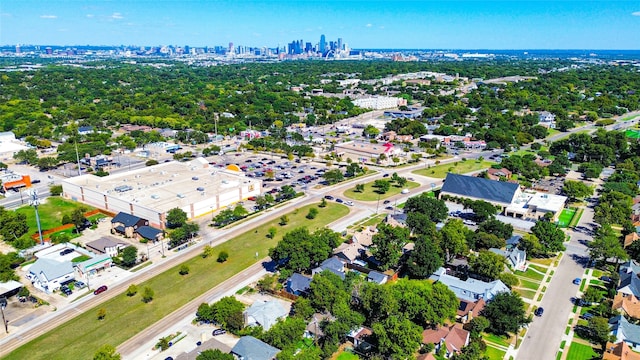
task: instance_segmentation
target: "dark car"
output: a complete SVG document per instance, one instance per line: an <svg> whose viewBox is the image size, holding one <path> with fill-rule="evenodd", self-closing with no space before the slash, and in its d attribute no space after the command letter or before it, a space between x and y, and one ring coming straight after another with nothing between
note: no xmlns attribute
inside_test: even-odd
<svg viewBox="0 0 640 360"><path fill-rule="evenodd" d="M327 200L333 200L334 198L333 196L329 195L325 195L325 197L323 197Z"/></svg>
<svg viewBox="0 0 640 360"><path fill-rule="evenodd" d="M106 285L103 285L99 287L94 291L94 295L97 295L107 290L108 289Z"/></svg>
<svg viewBox="0 0 640 360"><path fill-rule="evenodd" d="M59 255L62 256L72 253L75 250L68 248L63 250L62 250Z"/></svg>
<svg viewBox="0 0 640 360"><path fill-rule="evenodd" d="M588 313L585 313L580 317L586 320L589 320L593 318L594 316L594 314L590 313L586 312Z"/></svg>
<svg viewBox="0 0 640 360"><path fill-rule="evenodd" d="M385 200L384 199L383 204L389 204L390 202L390 200Z"/></svg>
<svg viewBox="0 0 640 360"><path fill-rule="evenodd" d="M383 177L385 178L391 176L388 174L384 174Z"/></svg>
<svg viewBox="0 0 640 360"><path fill-rule="evenodd" d="M226 333L226 330L222 329L217 329L212 332L213 337L214 336L216 336L221 335Z"/></svg>
<svg viewBox="0 0 640 360"><path fill-rule="evenodd" d="M343 203L344 201L342 199L338 198L336 200L337 203Z"/></svg>
<svg viewBox="0 0 640 360"><path fill-rule="evenodd" d="M535 310L534 314L539 317L543 315L544 311L545 310L541 307L540 307Z"/></svg>

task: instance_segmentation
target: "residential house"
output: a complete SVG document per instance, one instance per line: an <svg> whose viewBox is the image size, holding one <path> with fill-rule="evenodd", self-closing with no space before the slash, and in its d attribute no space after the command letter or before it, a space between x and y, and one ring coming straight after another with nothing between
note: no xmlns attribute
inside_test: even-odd
<svg viewBox="0 0 640 360"><path fill-rule="evenodd" d="M365 248L370 248L373 244L372 239L374 235L378 232L376 226L370 226L360 231L353 233L350 243L356 243L361 245Z"/></svg>
<svg viewBox="0 0 640 360"><path fill-rule="evenodd" d="M366 250L364 246L358 243L354 243L350 244L343 243L334 250L334 257L345 263L350 264L355 263L357 259L364 255Z"/></svg>
<svg viewBox="0 0 640 360"><path fill-rule="evenodd" d="M490 248L489 251L502 256L506 259L508 265L513 269L521 271L527 271L526 254L526 250L520 250L517 246L511 249L503 250L495 248Z"/></svg>
<svg viewBox="0 0 640 360"><path fill-rule="evenodd" d="M620 342L616 344L609 342L605 345L605 350L603 354L603 360L640 360L640 354L634 351L624 342Z"/></svg>
<svg viewBox="0 0 640 360"><path fill-rule="evenodd" d="M381 285L387 282L388 280L388 276L382 273L375 271L371 270L367 275L367 281L375 283Z"/></svg>
<svg viewBox="0 0 640 360"><path fill-rule="evenodd" d="M369 351L372 347L371 343L367 342L372 335L374 331L370 328L366 327L360 327L351 331L347 336L347 340L352 342L355 348L364 351Z"/></svg>
<svg viewBox="0 0 640 360"><path fill-rule="evenodd" d="M256 338L251 336L242 336L239 340L233 348L232 347L231 353L237 360L271 360L275 359L280 350L268 344L267 344Z"/></svg>
<svg viewBox="0 0 640 360"><path fill-rule="evenodd" d="M632 208L631 221L634 222L640 221L640 202L638 202L633 205L632 204Z"/></svg>
<svg viewBox="0 0 640 360"><path fill-rule="evenodd" d="M97 240L86 243L86 247L92 251L101 254L106 254L112 257L117 256L119 251L127 246L125 243L112 241L110 238L102 237Z"/></svg>
<svg viewBox="0 0 640 360"><path fill-rule="evenodd" d="M411 135L399 135L394 131L388 131L381 134L381 138L385 141L409 142L413 141L413 136Z"/></svg>
<svg viewBox="0 0 640 360"><path fill-rule="evenodd" d="M551 129L555 129L556 127L555 115L551 113L546 111L543 111L538 114L539 118L538 121L538 125Z"/></svg>
<svg viewBox="0 0 640 360"><path fill-rule="evenodd" d="M633 295L625 295L621 293L617 293L614 298L612 306L612 310L616 311L621 314L631 318L640 319L640 301Z"/></svg>
<svg viewBox="0 0 640 360"><path fill-rule="evenodd" d="M149 226L141 226L136 229L135 233L138 240L143 240L150 241L154 243L158 242L163 240L164 234L162 230Z"/></svg>
<svg viewBox="0 0 640 360"><path fill-rule="evenodd" d="M341 279L345 279L345 264L336 256L334 256L328 259L327 259L321 263L319 267L312 269L312 274L314 275L322 272L326 270L338 275Z"/></svg>
<svg viewBox="0 0 640 360"><path fill-rule="evenodd" d="M485 300L481 298L479 300L473 301L461 299L457 311L456 316L456 320L464 324L472 320L475 316L479 315L484 308L486 304Z"/></svg>
<svg viewBox="0 0 640 360"><path fill-rule="evenodd" d="M609 324L611 327L611 334L615 339L614 343L624 342L629 345L632 350L636 351L640 351L640 326L629 323L627 319L623 315L619 315L614 317L609 320Z"/></svg>
<svg viewBox="0 0 640 360"><path fill-rule="evenodd" d="M84 135L93 134L94 132L94 130L93 126L80 126L78 129L78 134L80 135Z"/></svg>
<svg viewBox="0 0 640 360"><path fill-rule="evenodd" d="M149 221L127 213L120 212L111 220L112 228L112 233L116 232L124 235L129 238L133 238L137 229L143 226L149 226Z"/></svg>
<svg viewBox="0 0 640 360"><path fill-rule="evenodd" d="M634 242L640 239L640 235L638 233L634 232L631 233L625 236L624 241L624 248L626 248L632 244Z"/></svg>
<svg viewBox="0 0 640 360"><path fill-rule="evenodd" d="M512 172L505 168L498 169L490 168L487 171L487 175L490 180L500 180L504 178L505 179L511 179L512 175Z"/></svg>
<svg viewBox="0 0 640 360"><path fill-rule="evenodd" d="M285 289L288 293L299 296L305 293L309 290L310 282L311 284L312 279L308 277L298 273L294 273L293 275L288 278L287 283Z"/></svg>
<svg viewBox="0 0 640 360"><path fill-rule="evenodd" d="M620 280L619 284L617 288L617 293L621 293L623 297L624 296L634 295L636 298L640 298L640 279L637 274L640 273L640 266L633 260L629 260L621 265L619 269L619 276Z"/></svg>
<svg viewBox="0 0 640 360"><path fill-rule="evenodd" d="M506 248L509 249L517 246L522 238L522 236L520 235L513 235L508 239L506 241Z"/></svg>
<svg viewBox="0 0 640 360"><path fill-rule="evenodd" d="M278 301L274 300L269 301L255 301L244 313L244 317L246 326L261 326L267 332L278 320L287 316L289 311L283 307Z"/></svg>
<svg viewBox="0 0 640 360"><path fill-rule="evenodd" d="M389 214L385 217L383 221L387 224L391 226L398 227L407 227L406 223L407 215L406 213L399 213L397 214Z"/></svg>
<svg viewBox="0 0 640 360"><path fill-rule="evenodd" d="M319 313L315 313L307 325L304 335L304 337L309 338L318 339L324 336L324 334L321 328L322 321L332 322L330 321L335 321L335 318L330 314Z"/></svg>
<svg viewBox="0 0 640 360"><path fill-rule="evenodd" d="M470 340L470 333L462 328L461 324L457 324L450 326L443 326L433 329L427 329L422 332L422 340L423 344L434 344L436 352L440 350L442 346L446 346L446 351L444 353L444 358L450 358L455 354L459 354L464 346L468 345Z"/></svg>
<svg viewBox="0 0 640 360"><path fill-rule="evenodd" d="M433 353L424 353L426 354L421 354L416 357L416 360L437 360Z"/></svg>
<svg viewBox="0 0 640 360"><path fill-rule="evenodd" d="M475 301L479 299L483 299L486 301L490 301L496 294L504 292L510 292L510 290L501 280L497 280L490 282L486 282L470 278L463 280L447 274L445 269L441 267L429 278L431 279L440 282L447 286L450 290L454 292L458 298L471 301Z"/></svg>
<svg viewBox="0 0 640 360"><path fill-rule="evenodd" d="M47 293L50 293L60 288L62 283L73 280L75 278L73 266L71 261L59 261L48 258L39 258L36 262L31 265L26 276L32 283L34 287Z"/></svg>

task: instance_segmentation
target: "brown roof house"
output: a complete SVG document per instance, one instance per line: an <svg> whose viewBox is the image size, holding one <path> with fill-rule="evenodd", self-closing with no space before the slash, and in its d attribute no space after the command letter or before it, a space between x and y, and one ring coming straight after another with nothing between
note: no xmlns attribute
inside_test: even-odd
<svg viewBox="0 0 640 360"><path fill-rule="evenodd" d="M614 298L612 306L612 309L629 317L637 319L640 319L640 301L632 294L628 295L618 292Z"/></svg>
<svg viewBox="0 0 640 360"><path fill-rule="evenodd" d="M498 169L490 168L487 171L487 175L489 179L494 180L500 180L500 178L502 178L511 179L512 175L512 172L505 168Z"/></svg>
<svg viewBox="0 0 640 360"><path fill-rule="evenodd" d="M483 298L481 298L475 301L459 299L460 303L457 310L456 319L464 324L472 320L475 316L479 315L484 308L486 304Z"/></svg>
<svg viewBox="0 0 640 360"><path fill-rule="evenodd" d="M631 233L625 236L624 241L624 248L626 248L632 244L634 242L640 239L640 235L638 233L634 232Z"/></svg>
<svg viewBox="0 0 640 360"><path fill-rule="evenodd" d="M463 347L469 344L470 338L470 333L462 328L460 323L450 326L444 326L433 329L428 329L424 330L422 335L424 344L435 344L435 351L439 351L442 346L446 347L445 357L449 358L456 354L460 353Z"/></svg>
<svg viewBox="0 0 640 360"><path fill-rule="evenodd" d="M640 360L640 353L635 352L631 349L627 343L623 341L616 344L609 342L606 344L605 351L603 355L603 360Z"/></svg>

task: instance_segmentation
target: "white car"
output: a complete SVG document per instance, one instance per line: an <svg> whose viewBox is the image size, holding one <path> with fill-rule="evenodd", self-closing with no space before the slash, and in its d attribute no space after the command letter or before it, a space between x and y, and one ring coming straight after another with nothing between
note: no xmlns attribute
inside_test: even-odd
<svg viewBox="0 0 640 360"><path fill-rule="evenodd" d="M409 190L408 189L404 189L400 192L403 194L408 194L409 192Z"/></svg>
<svg viewBox="0 0 640 360"><path fill-rule="evenodd" d="M354 206L354 202L352 201L346 201L345 204L349 206Z"/></svg>

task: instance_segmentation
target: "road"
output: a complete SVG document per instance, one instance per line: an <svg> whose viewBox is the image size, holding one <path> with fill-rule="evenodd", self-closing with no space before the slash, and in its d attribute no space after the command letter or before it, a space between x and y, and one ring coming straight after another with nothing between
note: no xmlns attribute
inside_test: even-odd
<svg viewBox="0 0 640 360"><path fill-rule="evenodd" d="M567 231L572 240L566 245L567 249L551 281L547 286L547 290L540 305L545 310L543 316L534 318L518 351L517 360L555 359L572 310L571 298L576 296L579 290L579 286L572 283L573 279L583 276L588 257L587 247L578 241L583 240L591 241L592 237L579 232ZM580 220L579 225L591 228L590 224L593 220L593 208L586 208Z"/></svg>

